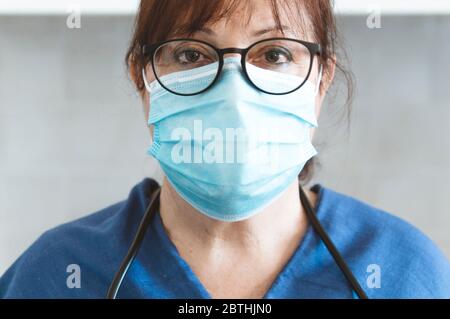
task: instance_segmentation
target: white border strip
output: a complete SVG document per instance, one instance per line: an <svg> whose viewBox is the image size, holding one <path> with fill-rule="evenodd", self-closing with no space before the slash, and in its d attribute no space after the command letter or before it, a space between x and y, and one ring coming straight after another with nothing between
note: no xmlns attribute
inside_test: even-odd
<svg viewBox="0 0 450 319"><path fill-rule="evenodd" d="M80 7L82 14L103 15L134 15L139 5L140 0L0 0L0 15L66 15L72 7ZM349 0L335 0L336 13L343 15L365 15L378 9L382 14L401 15L450 15L450 0Z"/></svg>
<svg viewBox="0 0 450 319"><path fill-rule="evenodd" d="M75 8L80 8L81 14L102 15L135 15L140 2L139 0L0 0L0 15L65 15L72 11Z"/></svg>
<svg viewBox="0 0 450 319"><path fill-rule="evenodd" d="M335 0L335 13L343 15L366 15L376 10L382 14L393 15L450 15L450 0L371 0Z"/></svg>

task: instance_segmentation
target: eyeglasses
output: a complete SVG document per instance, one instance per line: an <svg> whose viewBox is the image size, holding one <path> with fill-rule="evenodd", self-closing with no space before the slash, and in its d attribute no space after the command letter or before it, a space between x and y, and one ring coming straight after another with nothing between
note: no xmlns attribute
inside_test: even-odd
<svg viewBox="0 0 450 319"><path fill-rule="evenodd" d="M246 48L229 48L219 49L206 42L192 39L174 39L143 46L143 53L147 60L144 69L145 80L149 83L154 79L150 77L151 71L149 67L150 62L155 78L163 88L170 92L178 95L187 96L199 94L211 88L219 77L224 65L224 55L228 53L237 53L241 55L241 67L245 77L253 87L265 93L276 95L288 94L297 90L305 84L310 76L315 56L321 54L321 48L319 44L288 38L269 38L257 42ZM206 77L202 77L202 81L194 87L187 85L172 86L174 75L179 72L192 70L203 67L208 70ZM259 76L261 69L280 73L280 77L287 74L289 80L275 89Z"/></svg>

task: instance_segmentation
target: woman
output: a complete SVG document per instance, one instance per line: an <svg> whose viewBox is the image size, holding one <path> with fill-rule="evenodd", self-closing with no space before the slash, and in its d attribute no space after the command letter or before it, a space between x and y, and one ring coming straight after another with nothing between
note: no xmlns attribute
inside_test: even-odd
<svg viewBox="0 0 450 319"><path fill-rule="evenodd" d="M411 225L387 213L319 185L307 190L298 185L310 177L315 150L311 142L325 95L333 80L335 68L340 69L336 56L336 33L331 0L268 1L198 0L142 0L126 61L132 78L142 98L152 140L149 153L158 160L165 174L161 189L154 180L147 178L133 188L128 199L81 219L46 232L16 261L0 280L0 296L8 298L36 297L101 298L106 296L124 298L450 298L450 266L445 257L430 240ZM138 232L138 240L129 252L130 245ZM152 202L151 214L145 213Z"/></svg>

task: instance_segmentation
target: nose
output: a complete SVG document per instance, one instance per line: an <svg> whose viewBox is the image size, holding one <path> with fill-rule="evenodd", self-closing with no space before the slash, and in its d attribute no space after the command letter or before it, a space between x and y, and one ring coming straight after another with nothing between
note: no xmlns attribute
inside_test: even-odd
<svg viewBox="0 0 450 319"><path fill-rule="evenodd" d="M226 53L222 56L225 58L230 57L240 58L241 56L241 54L239 53Z"/></svg>

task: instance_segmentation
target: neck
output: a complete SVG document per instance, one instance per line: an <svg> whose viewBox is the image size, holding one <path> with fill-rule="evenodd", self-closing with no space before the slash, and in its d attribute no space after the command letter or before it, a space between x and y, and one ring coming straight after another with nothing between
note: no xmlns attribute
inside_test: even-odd
<svg viewBox="0 0 450 319"><path fill-rule="evenodd" d="M207 250L220 248L224 249L255 250L260 254L265 251L271 253L279 247L284 247L288 245L297 245L307 227L307 219L302 207L299 196L298 181L293 182L283 194L257 214L247 219L236 222L226 222L213 219L199 212L179 196L165 177L162 185L160 201L160 212L164 227L175 245L188 245L193 249ZM313 204L315 199L313 192L306 192Z"/></svg>

